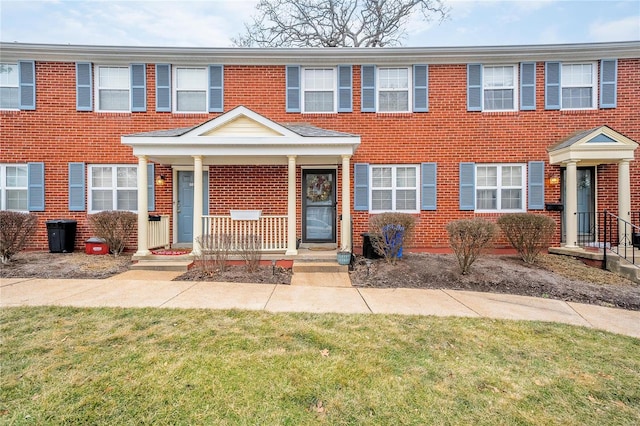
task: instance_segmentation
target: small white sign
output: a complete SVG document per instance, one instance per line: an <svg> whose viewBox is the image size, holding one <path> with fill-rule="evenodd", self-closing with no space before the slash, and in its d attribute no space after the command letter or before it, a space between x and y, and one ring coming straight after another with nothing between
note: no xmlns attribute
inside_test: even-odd
<svg viewBox="0 0 640 426"><path fill-rule="evenodd" d="M261 216L261 210L230 210L230 213L232 220L259 220Z"/></svg>

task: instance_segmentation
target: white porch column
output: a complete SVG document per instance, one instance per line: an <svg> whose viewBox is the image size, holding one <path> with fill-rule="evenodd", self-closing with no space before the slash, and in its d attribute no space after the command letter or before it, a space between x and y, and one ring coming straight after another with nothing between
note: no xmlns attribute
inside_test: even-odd
<svg viewBox="0 0 640 426"><path fill-rule="evenodd" d="M296 242L296 166L296 155L288 155L288 205L287 216L288 214L287 223L287 246L286 255L297 255Z"/></svg>
<svg viewBox="0 0 640 426"><path fill-rule="evenodd" d="M565 218L566 222L565 227L565 247L573 248L577 247L578 233L577 198L577 161L570 161L566 163L566 180L565 193L566 197L565 206Z"/></svg>
<svg viewBox="0 0 640 426"><path fill-rule="evenodd" d="M631 197L630 174L630 160L621 160L618 164L618 216L622 219L630 223L631 221L630 213L631 209ZM619 242L622 242L625 231L627 232L631 232L630 228L625 230L625 226L618 226L619 234Z"/></svg>
<svg viewBox="0 0 640 426"><path fill-rule="evenodd" d="M203 201L203 181L202 160L202 156L193 156L194 162L194 187L193 220L193 237L192 254L196 256L201 254L201 248L198 242L199 239L202 235L202 223Z"/></svg>
<svg viewBox="0 0 640 426"><path fill-rule="evenodd" d="M351 234L350 195L350 155L342 155L342 180L341 209L342 213L341 230L340 238L341 242L341 251L351 251L352 247Z"/></svg>
<svg viewBox="0 0 640 426"><path fill-rule="evenodd" d="M137 251L134 256L146 256L150 254L148 247L148 186L147 157L143 155L138 157L137 184L138 189L137 194L138 221Z"/></svg>

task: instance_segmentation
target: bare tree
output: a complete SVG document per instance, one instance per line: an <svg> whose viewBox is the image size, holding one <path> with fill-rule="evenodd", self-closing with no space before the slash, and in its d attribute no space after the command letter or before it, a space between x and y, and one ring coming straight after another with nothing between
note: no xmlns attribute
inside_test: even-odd
<svg viewBox="0 0 640 426"><path fill-rule="evenodd" d="M429 21L435 16L442 20L448 16L448 8L443 4L443 0L260 0L256 8L258 12L252 23L246 24L244 33L232 39L233 45L241 47L373 47L398 46L406 35L405 26L413 15L420 14L425 21Z"/></svg>

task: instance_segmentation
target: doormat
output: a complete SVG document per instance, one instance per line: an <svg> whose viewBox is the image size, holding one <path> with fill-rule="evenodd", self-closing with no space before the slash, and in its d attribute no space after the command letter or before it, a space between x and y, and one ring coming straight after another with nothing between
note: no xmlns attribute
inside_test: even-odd
<svg viewBox="0 0 640 426"><path fill-rule="evenodd" d="M154 250L150 250L151 254L155 255L170 256L176 256L189 254L192 251L188 249L156 249Z"/></svg>
<svg viewBox="0 0 640 426"><path fill-rule="evenodd" d="M308 250L313 251L332 251L336 250L336 247L322 246L311 246L313 247L309 247Z"/></svg>

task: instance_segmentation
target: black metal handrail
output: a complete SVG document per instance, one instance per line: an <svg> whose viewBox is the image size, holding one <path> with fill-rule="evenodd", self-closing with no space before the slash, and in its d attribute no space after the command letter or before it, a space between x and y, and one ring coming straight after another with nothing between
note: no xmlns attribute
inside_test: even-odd
<svg viewBox="0 0 640 426"><path fill-rule="evenodd" d="M631 218L633 224L605 210L602 213L602 226L600 227L603 232L600 241L603 241L603 267L606 267L607 259L607 250L616 254L621 258L634 265L638 266L636 263L636 254L634 248L640 248L640 212L631 212Z"/></svg>

